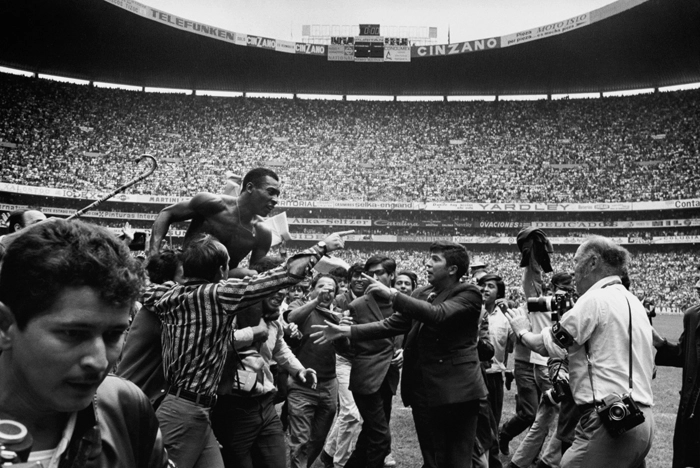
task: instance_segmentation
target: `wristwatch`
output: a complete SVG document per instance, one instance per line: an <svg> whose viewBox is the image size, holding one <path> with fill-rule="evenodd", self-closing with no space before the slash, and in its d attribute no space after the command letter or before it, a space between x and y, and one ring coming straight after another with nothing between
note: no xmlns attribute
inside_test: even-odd
<svg viewBox="0 0 700 468"><path fill-rule="evenodd" d="M324 241L320 241L315 245L318 247L322 250L322 255L325 255L327 252L327 245Z"/></svg>

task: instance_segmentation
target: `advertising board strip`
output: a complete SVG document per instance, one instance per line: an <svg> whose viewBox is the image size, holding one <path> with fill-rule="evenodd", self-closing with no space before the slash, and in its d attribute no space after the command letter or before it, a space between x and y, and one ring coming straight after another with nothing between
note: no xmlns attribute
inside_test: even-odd
<svg viewBox="0 0 700 468"><path fill-rule="evenodd" d="M583 14L554 23L502 36L500 39L501 47L507 47L524 43L550 36L557 35L586 26L590 23L590 13L583 13Z"/></svg>
<svg viewBox="0 0 700 468"><path fill-rule="evenodd" d="M469 41L459 43L434 45L416 46L411 47L411 57L414 58L452 55L468 53L486 50L496 49L501 47L500 38L495 37Z"/></svg>
<svg viewBox="0 0 700 468"><path fill-rule="evenodd" d="M648 0L618 0L610 5L564 20L498 37L493 37L448 44L412 46L410 50L398 49L385 49L383 58L360 58L360 61L406 62L413 58L461 54L508 47L568 32L588 25L627 10ZM300 54L328 56L333 61L346 60L346 50L334 49L332 53L326 45L301 43L293 43L274 39L251 36L196 22L150 7L133 0L105 0L106 2L148 19L185 31L228 42L233 44L264 48L292 54L290 45L294 44L294 53ZM380 25L372 24L370 25L360 25L361 30L377 32L377 34L359 36L364 40L379 36ZM431 37L436 37L437 32L430 28ZM285 42L280 46L278 42Z"/></svg>
<svg viewBox="0 0 700 468"><path fill-rule="evenodd" d="M700 198L692 199L645 202L603 203L474 203L452 202L396 202L339 200L333 201L311 200L280 200L278 208L321 208L375 210L418 210L472 212L602 212L691 209L700 209ZM14 193L52 197L94 200L102 197L103 193L84 190L50 188L0 182L0 192ZM145 195L121 193L106 202L116 202L155 204L168 205L188 200L192 197Z"/></svg>

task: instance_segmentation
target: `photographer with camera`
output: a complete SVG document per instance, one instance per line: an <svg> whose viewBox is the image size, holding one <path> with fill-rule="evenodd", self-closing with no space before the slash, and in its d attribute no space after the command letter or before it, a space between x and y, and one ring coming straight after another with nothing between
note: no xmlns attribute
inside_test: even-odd
<svg viewBox="0 0 700 468"><path fill-rule="evenodd" d="M536 381L542 393L533 424L513 456L509 468L528 467L537 457L551 428L559 416L559 404L570 392L568 384L568 376L564 379L558 377L561 366L554 372L557 377L553 379L548 367L536 365L535 370ZM560 272L553 275L550 286L543 288L545 295L527 299L529 318L533 331L538 332L560 320L564 313L571 309L575 299L572 293L572 277L569 273ZM562 453L560 440L552 436L544 449L538 463L538 468L546 468L559 465Z"/></svg>
<svg viewBox="0 0 700 468"><path fill-rule="evenodd" d="M613 466L631 468L644 466L644 460L650 449L654 430L654 422L651 407L653 400L651 384L654 360L652 342L652 330L641 302L622 285L620 276L628 270L629 252L605 237L592 236L579 247L574 257L576 285L580 298L574 306L559 322L537 334L532 332L525 311L514 309L507 312L513 331L528 348L544 355L563 357L568 349L570 368L570 385L573 396L582 414L572 446L562 457L561 468Z"/></svg>

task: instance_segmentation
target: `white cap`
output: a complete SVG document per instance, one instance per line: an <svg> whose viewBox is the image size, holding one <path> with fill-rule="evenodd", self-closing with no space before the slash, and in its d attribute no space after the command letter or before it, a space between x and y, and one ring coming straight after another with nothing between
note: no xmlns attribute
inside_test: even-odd
<svg viewBox="0 0 700 468"><path fill-rule="evenodd" d="M700 289L700 280L698 280L698 281L695 285L694 287L698 289Z"/></svg>

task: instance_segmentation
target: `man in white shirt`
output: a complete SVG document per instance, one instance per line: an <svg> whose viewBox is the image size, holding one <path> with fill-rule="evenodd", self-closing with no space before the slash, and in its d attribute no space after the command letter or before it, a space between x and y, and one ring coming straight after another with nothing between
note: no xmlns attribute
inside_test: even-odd
<svg viewBox="0 0 700 468"><path fill-rule="evenodd" d="M544 328L541 333L532 333L524 311L509 310L508 315L514 332L526 346L544 355L561 356L568 349L570 369L570 384L573 396L582 413L573 444L564 455L561 464L562 468L611 466L620 467L633 467L644 466L644 459L650 449L654 430L654 422L651 408L653 397L651 385L654 361L652 330L641 302L622 286L620 276L628 271L629 252L608 239L600 236L592 236L580 246L574 258L576 285L580 298L574 307L555 326ZM615 394L624 396L621 401L610 404ZM620 427L628 429L619 435L613 435ZM606 421L620 416L618 421L611 424ZM628 392L636 404L632 404Z"/></svg>

